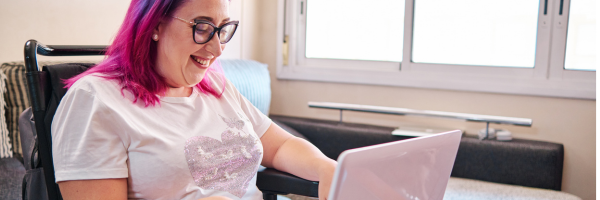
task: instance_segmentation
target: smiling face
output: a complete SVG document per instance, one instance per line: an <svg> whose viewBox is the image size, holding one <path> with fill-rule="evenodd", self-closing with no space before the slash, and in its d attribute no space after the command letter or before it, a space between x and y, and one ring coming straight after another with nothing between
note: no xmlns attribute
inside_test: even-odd
<svg viewBox="0 0 600 200"><path fill-rule="evenodd" d="M204 77L208 69L221 54L226 44L220 44L219 39L216 35L209 41L203 44L198 44L194 42L192 34L192 24L184 22L172 17L177 17L187 21L193 21L197 19L205 20L211 22L219 27L230 20L228 12L229 6L228 0L187 0L170 16L162 19L158 27L154 30L154 34L158 35L156 65L158 73L165 78L166 83L171 87L169 90L173 90L173 88L184 88L187 93L191 92L191 88L200 82ZM171 92L167 90L167 95Z"/></svg>

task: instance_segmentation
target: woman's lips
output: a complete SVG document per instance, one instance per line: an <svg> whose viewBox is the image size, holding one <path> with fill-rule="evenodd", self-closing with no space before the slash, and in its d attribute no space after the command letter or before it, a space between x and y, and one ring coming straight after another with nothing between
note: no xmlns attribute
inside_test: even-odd
<svg viewBox="0 0 600 200"><path fill-rule="evenodd" d="M210 59L205 59L194 56L191 56L192 60L196 61L198 63L203 67L208 67L209 63L210 63Z"/></svg>

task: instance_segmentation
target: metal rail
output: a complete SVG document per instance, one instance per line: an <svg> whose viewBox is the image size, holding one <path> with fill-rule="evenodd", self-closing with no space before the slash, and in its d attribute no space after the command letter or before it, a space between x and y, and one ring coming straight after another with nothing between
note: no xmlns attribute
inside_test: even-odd
<svg viewBox="0 0 600 200"><path fill-rule="evenodd" d="M419 110L403 108L390 107L376 106L355 104L351 104L327 102L308 102L309 107L314 108L320 108L340 110L340 123L342 120L342 111L346 110L364 112L388 114L401 115L411 115L446 118L466 120L466 121L483 122L487 123L489 129L489 123L514 125L531 127L532 123L532 119L499 116L485 115L461 113L437 111L423 110Z"/></svg>

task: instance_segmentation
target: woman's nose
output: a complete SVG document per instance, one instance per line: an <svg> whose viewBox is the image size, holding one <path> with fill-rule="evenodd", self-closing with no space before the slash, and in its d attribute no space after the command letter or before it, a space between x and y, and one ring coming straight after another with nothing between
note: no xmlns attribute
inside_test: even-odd
<svg viewBox="0 0 600 200"><path fill-rule="evenodd" d="M213 56L218 57L222 54L222 46L220 43L220 38L218 37L218 33L215 33L215 34L211 40L207 42L205 47L207 50L213 54Z"/></svg>

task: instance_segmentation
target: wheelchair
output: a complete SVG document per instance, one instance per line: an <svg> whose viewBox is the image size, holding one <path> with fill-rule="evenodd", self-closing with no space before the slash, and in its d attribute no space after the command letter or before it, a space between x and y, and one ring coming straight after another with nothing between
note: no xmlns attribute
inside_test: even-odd
<svg viewBox="0 0 600 200"><path fill-rule="evenodd" d="M60 200L62 197L58 186L55 182L54 168L52 157L52 147L51 126L52 120L60 101L67 91L63 84L62 80L70 78L83 72L94 64L76 63L44 66L42 67L38 66L37 55L50 56L76 56L105 55L107 46L67 45L46 45L39 43L35 40L30 40L26 42L24 52L26 72L26 77L35 126L35 134L37 134L37 141L25 141L37 146L37 156L31 155L31 158L38 158L41 164L35 167L42 168L43 173L43 177L45 184L46 191L38 191L41 192L47 192L48 199L55 200ZM314 197L318 197L318 182L309 181L284 172L269 168L257 172L257 186L263 193L264 200L277 200L277 194L295 194L305 196Z"/></svg>

